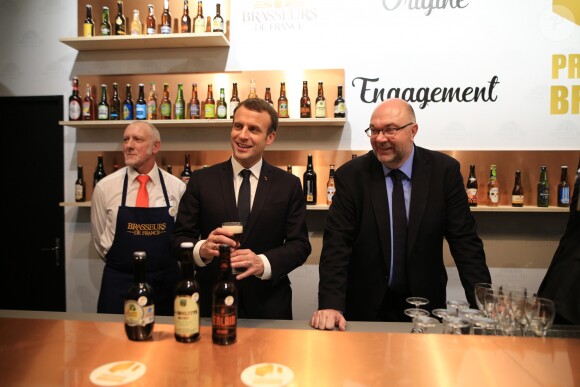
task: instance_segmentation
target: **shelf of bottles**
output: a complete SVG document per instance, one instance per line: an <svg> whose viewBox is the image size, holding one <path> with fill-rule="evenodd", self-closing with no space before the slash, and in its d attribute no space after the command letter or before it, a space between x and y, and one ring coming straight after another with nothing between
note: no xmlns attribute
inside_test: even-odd
<svg viewBox="0 0 580 387"><path fill-rule="evenodd" d="M183 33L168 35L133 35L78 37L70 37L60 38L59 41L79 51L129 50L140 49L186 48L211 47L229 47L229 41L222 32L211 33Z"/></svg>

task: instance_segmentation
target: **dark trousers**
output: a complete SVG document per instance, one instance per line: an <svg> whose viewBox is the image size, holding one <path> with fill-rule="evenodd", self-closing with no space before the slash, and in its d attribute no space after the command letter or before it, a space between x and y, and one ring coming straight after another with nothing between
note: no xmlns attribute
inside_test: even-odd
<svg viewBox="0 0 580 387"><path fill-rule="evenodd" d="M404 313L405 309L414 307L414 306L406 302L406 298L409 297L409 293L402 294L388 288L383 299L382 304L378 313L378 318L380 321L393 322L410 322L411 318Z"/></svg>

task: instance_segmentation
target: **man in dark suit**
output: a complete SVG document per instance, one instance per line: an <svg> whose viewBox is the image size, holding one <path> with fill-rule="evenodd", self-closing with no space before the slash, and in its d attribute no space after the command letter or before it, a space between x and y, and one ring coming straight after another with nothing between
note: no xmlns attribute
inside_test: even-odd
<svg viewBox="0 0 580 387"><path fill-rule="evenodd" d="M327 219L319 268L319 309L312 314L311 325L315 328L345 330L347 320L370 321L409 321L403 310L412 306L405 301L408 296L420 296L428 299L427 309L446 307L447 276L443 258L443 239L447 240L469 303L475 308L474 285L478 282L491 282L481 239L477 235L475 221L470 211L459 163L445 154L418 147L413 143L418 127L412 107L403 99L390 99L381 103L373 112L367 132L373 150L346 163L335 172L336 190ZM405 207L407 223L403 230L407 234L402 244L403 254L399 259L394 254L393 238L400 230L391 228L393 206L397 208ZM405 204L391 205L396 180L389 174L394 170L402 171L402 184Z"/></svg>
<svg viewBox="0 0 580 387"><path fill-rule="evenodd" d="M242 101L235 110L230 137L232 157L227 161L193 172L179 206L175 227L171 242L174 252L178 257L181 243L187 241L194 243L194 259L198 267L196 276L200 286L201 316L211 317L212 287L218 276L219 244L228 244L235 249L231 254L232 268L246 270L236 276L238 291L238 317L261 319L292 319L292 292L288 273L304 263L311 251L306 222L306 206L299 178L265 161L262 156L266 147L274 142L278 121L277 112L264 99L252 98ZM239 246L232 238L234 233L220 226L223 222L239 220L237 205L243 170L250 170L251 211Z"/></svg>

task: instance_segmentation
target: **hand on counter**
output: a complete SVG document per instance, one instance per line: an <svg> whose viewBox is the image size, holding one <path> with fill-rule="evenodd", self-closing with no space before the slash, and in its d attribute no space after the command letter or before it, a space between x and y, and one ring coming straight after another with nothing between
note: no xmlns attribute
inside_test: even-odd
<svg viewBox="0 0 580 387"><path fill-rule="evenodd" d="M341 331L346 331L346 320L340 311L331 309L324 309L322 310L318 310L314 312L310 322L310 325L314 328L322 330L332 330L336 328Z"/></svg>

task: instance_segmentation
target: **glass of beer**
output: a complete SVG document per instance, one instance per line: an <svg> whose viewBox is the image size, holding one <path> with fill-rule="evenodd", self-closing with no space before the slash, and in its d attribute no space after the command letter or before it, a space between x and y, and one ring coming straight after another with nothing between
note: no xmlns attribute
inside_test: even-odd
<svg viewBox="0 0 580 387"><path fill-rule="evenodd" d="M230 231L234 234L231 238L238 244L240 243L243 232L243 224L240 222L223 222L221 227ZM232 266L232 274L237 275L245 271L245 268L233 268Z"/></svg>

